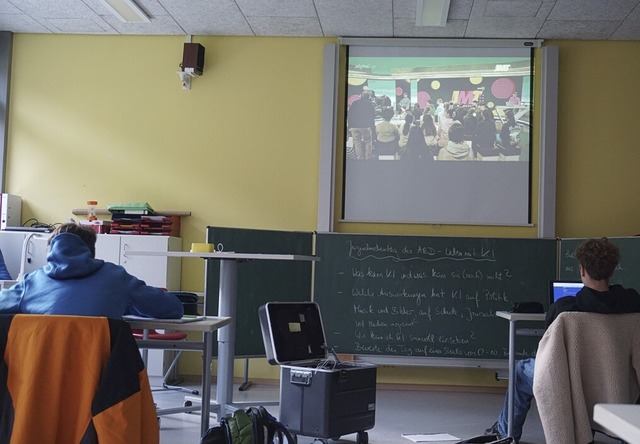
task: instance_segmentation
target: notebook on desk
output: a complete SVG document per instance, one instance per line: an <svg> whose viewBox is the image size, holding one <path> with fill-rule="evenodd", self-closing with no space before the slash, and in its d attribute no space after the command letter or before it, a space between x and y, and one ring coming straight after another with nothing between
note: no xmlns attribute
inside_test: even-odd
<svg viewBox="0 0 640 444"><path fill-rule="evenodd" d="M569 296L575 296L578 291L583 288L584 284L578 281L563 281L555 280L550 282L550 304L555 303L558 299Z"/></svg>
<svg viewBox="0 0 640 444"><path fill-rule="evenodd" d="M205 319L205 316L184 316L178 319L170 319L152 318L133 315L124 315L122 320L128 321L126 320L133 321L153 321L167 323L176 323L178 324L183 323L187 323Z"/></svg>

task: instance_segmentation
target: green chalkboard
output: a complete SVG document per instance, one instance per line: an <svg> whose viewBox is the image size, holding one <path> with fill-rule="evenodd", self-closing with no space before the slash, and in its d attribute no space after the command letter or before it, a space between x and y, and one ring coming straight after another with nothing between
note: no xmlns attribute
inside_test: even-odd
<svg viewBox="0 0 640 444"><path fill-rule="evenodd" d="M312 288L312 262L302 261L280 261L258 260L241 262L238 267L236 334L235 355L244 357L265 355L258 315L258 307L268 302L277 301L310 301ZM313 255L313 233L307 232L263 230L220 227L207 227L206 238L208 243L222 244L225 251L232 251L237 253L280 254ZM205 289L207 305L206 312L209 316L218 314L219 270L219 261L208 259L206 268Z"/></svg>
<svg viewBox="0 0 640 444"><path fill-rule="evenodd" d="M621 260L611 280L611 284L619 284L625 287L632 288L640 290L640 237L610 237L609 240L617 245L620 251ZM584 238L560 239L559 273L560 279L575 280L580 281L579 270L579 266L575 258L575 251L578 245L586 239Z"/></svg>
<svg viewBox="0 0 640 444"><path fill-rule="evenodd" d="M548 281L555 279L557 271L557 241L552 239L464 238L320 233L316 235L316 255L322 258L315 266L315 285L314 298L321 308L327 343L339 353L430 358L446 358L503 360L508 358L508 321L495 316L496 311L511 309L515 301L540 301L548 308ZM538 338L525 338L518 344L517 357L525 357L534 354Z"/></svg>

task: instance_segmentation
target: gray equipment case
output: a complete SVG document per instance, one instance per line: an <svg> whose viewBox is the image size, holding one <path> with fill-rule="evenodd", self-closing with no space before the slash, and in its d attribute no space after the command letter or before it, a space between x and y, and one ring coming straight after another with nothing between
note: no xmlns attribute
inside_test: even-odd
<svg viewBox="0 0 640 444"><path fill-rule="evenodd" d="M368 430L374 427L375 420L376 382L376 366L368 363L350 362L340 362L333 352L329 355L318 305L313 302L297 302L293 303L273 302L259 307L259 315L266 355L270 365L281 365L280 398L280 420L292 433L317 438L335 438L357 432L358 444L368 444Z"/></svg>

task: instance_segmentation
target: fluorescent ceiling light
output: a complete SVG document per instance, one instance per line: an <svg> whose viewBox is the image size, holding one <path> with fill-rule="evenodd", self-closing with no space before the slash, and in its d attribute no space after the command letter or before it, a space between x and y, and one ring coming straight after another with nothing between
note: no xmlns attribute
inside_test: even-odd
<svg viewBox="0 0 640 444"><path fill-rule="evenodd" d="M444 27L446 24L450 4L450 0L417 0L416 26L435 26Z"/></svg>
<svg viewBox="0 0 640 444"><path fill-rule="evenodd" d="M117 17L123 22L150 22L150 19L144 11L132 0L101 0L104 5Z"/></svg>

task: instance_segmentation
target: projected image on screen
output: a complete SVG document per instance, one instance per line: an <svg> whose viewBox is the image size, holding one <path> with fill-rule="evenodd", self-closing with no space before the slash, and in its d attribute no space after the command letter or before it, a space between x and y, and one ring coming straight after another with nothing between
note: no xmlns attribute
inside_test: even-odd
<svg viewBox="0 0 640 444"><path fill-rule="evenodd" d="M532 50L528 48L444 48L349 46L347 62L345 156L345 186L344 219L366 221L417 222L480 224L527 224L530 218L529 192L532 94Z"/></svg>

